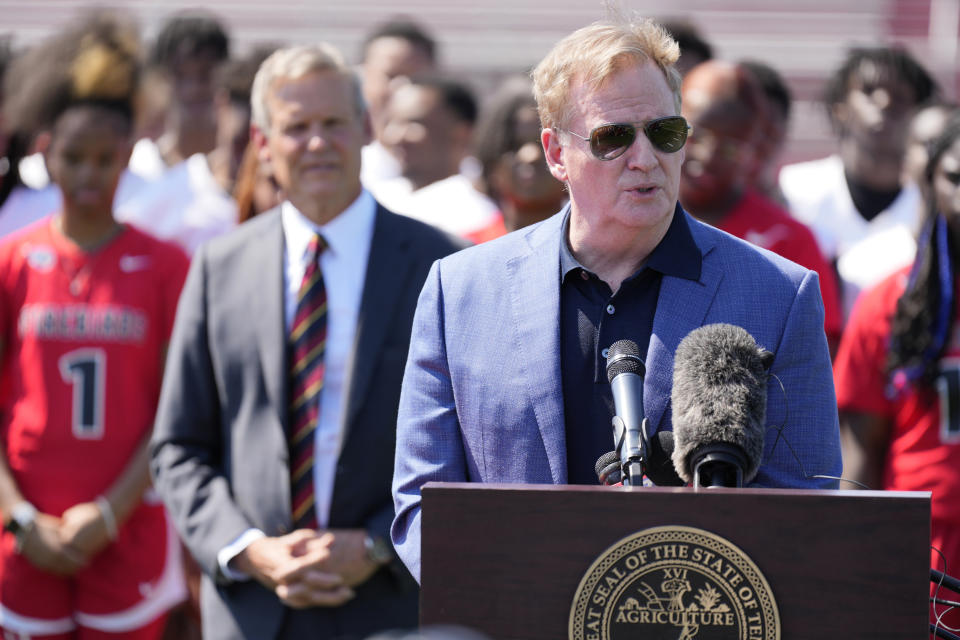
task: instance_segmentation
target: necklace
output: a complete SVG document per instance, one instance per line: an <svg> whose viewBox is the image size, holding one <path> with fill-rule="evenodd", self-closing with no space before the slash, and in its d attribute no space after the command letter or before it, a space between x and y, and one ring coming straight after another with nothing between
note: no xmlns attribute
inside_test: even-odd
<svg viewBox="0 0 960 640"><path fill-rule="evenodd" d="M103 236L87 243L80 243L64 232L61 217L57 216L52 219L52 224L55 231L78 247L82 255L79 267L73 256L61 256L60 263L69 280L69 291L75 298L89 293L89 283L94 268L98 263L101 251L106 246L125 228L123 224L114 221L112 225Z"/></svg>

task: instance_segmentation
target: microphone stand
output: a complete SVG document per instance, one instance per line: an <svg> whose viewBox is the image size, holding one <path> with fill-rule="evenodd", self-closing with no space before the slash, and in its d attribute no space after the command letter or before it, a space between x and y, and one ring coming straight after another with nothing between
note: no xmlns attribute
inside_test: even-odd
<svg viewBox="0 0 960 640"><path fill-rule="evenodd" d="M946 640L960 640L960 635L955 634L950 632L943 628L938 626L933 623L930 623L930 631L940 638L944 638Z"/></svg>
<svg viewBox="0 0 960 640"><path fill-rule="evenodd" d="M930 578L931 582L941 585L952 591L960 593L960 580L946 574L935 569L930 568ZM960 635L955 634L930 622L930 631L938 637L948 640L960 640Z"/></svg>
<svg viewBox="0 0 960 640"><path fill-rule="evenodd" d="M954 592L960 593L960 580L932 568L930 570L930 581L939 585L941 584Z"/></svg>
<svg viewBox="0 0 960 640"><path fill-rule="evenodd" d="M641 486L643 482L644 471L648 453L646 449L645 437L648 427L648 421L645 416L642 420L639 431L627 428L620 416L614 416L613 420L614 432L621 435L616 444L616 450L620 455L622 474L622 486Z"/></svg>

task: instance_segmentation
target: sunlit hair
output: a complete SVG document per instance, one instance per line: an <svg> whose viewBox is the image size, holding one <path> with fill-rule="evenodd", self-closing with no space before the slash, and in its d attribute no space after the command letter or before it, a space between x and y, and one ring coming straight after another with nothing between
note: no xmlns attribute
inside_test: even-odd
<svg viewBox="0 0 960 640"><path fill-rule="evenodd" d="M533 70L532 75L540 119L543 127L562 129L568 125L573 107L569 102L570 89L578 82L583 82L592 89L599 89L610 76L626 67L652 61L662 71L673 94L677 115L680 111L680 95L681 77L674 67L679 57L679 47L663 27L652 20L641 18L600 21L580 29L561 40Z"/></svg>
<svg viewBox="0 0 960 640"><path fill-rule="evenodd" d="M353 91L357 114L361 115L366 111L359 78L346 63L341 53L334 46L324 43L315 45L299 46L280 49L271 54L261 65L255 76L251 93L251 103L252 123L266 135L270 133L270 116L267 106L268 94L275 82L282 80L294 80L315 72L329 71L339 74L350 81Z"/></svg>
<svg viewBox="0 0 960 640"><path fill-rule="evenodd" d="M85 105L99 107L121 115L128 126L132 126L141 68L139 36L135 24L122 13L106 10L99 10L88 14L74 24L31 49L14 61L5 78L6 97L4 114L10 129L30 136L51 127L68 108Z"/></svg>

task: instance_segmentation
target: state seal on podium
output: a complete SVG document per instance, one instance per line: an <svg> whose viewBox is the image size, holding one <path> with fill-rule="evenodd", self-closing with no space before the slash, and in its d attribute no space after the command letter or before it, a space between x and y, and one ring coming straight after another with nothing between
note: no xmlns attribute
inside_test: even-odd
<svg viewBox="0 0 960 640"><path fill-rule="evenodd" d="M620 640L640 638L647 640L693 640L698 637L713 640L780 640L780 618L773 592L760 570L739 547L712 532L685 526L661 526L647 529L621 539L602 553L587 570L576 591L571 608L569 622L569 640Z"/></svg>

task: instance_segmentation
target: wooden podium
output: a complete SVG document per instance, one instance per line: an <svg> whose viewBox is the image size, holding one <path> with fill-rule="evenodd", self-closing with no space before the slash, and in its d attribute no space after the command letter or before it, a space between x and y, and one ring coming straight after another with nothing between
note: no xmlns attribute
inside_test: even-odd
<svg viewBox="0 0 960 640"><path fill-rule="evenodd" d="M428 483L422 490L422 561L421 624L460 624L484 632L495 640L560 640L567 637L571 607L580 581L597 558L621 539L647 528L678 525L710 531L740 548L766 577L779 609L782 639L916 639L928 637L930 494L918 492L820 491L745 489L638 488L540 485L492 485L457 483Z"/></svg>

